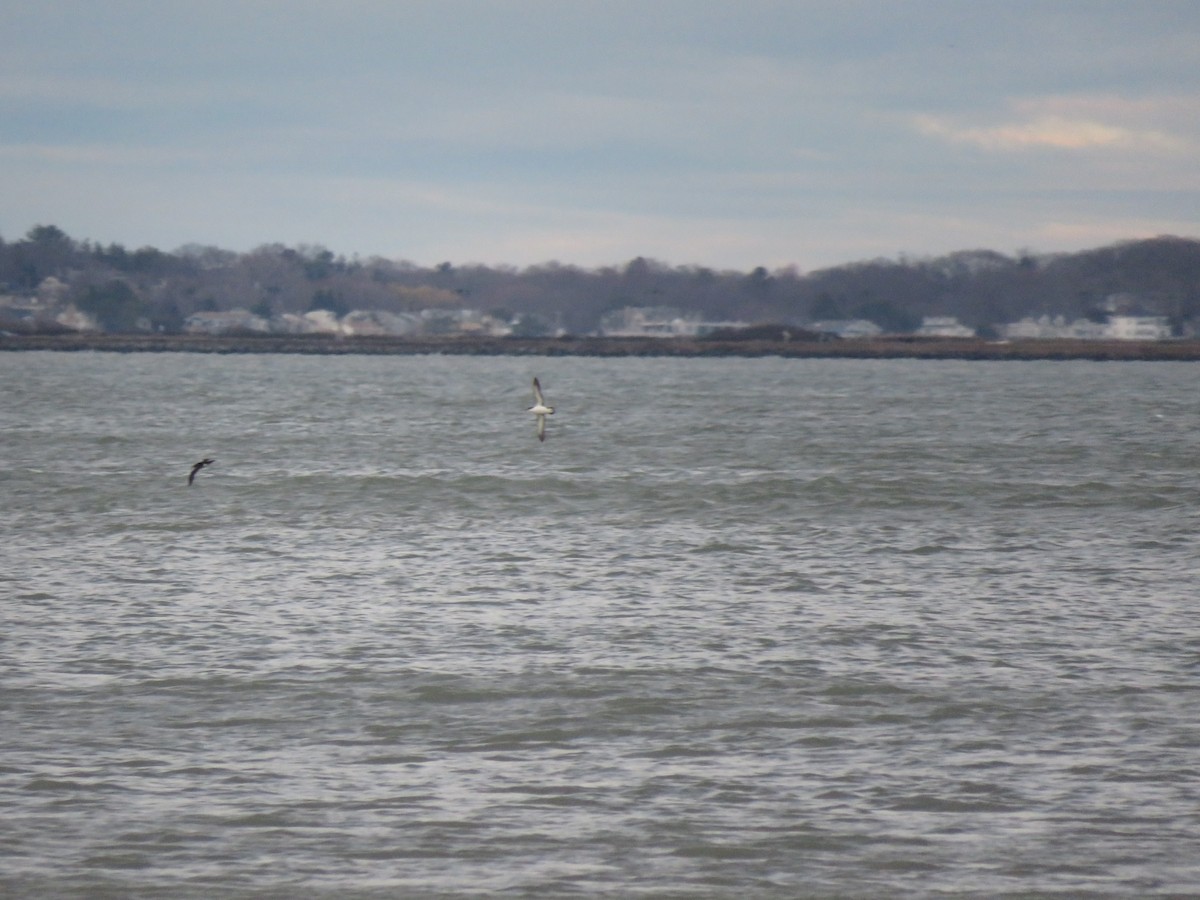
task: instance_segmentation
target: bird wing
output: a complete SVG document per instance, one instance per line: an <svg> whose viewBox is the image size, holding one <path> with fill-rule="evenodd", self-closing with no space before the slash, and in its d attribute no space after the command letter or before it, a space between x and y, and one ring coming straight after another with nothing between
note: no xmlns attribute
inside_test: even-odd
<svg viewBox="0 0 1200 900"><path fill-rule="evenodd" d="M188 486L192 485L195 477L199 470L216 461L212 458L205 458L194 464L189 474L188 481Z"/></svg>
<svg viewBox="0 0 1200 900"><path fill-rule="evenodd" d="M545 415L537 415L537 433L539 441L545 441L545 436L546 419Z"/></svg>
<svg viewBox="0 0 1200 900"><path fill-rule="evenodd" d="M543 406L545 405L540 383L536 376L533 380L533 388L535 401L535 405L539 406Z"/></svg>

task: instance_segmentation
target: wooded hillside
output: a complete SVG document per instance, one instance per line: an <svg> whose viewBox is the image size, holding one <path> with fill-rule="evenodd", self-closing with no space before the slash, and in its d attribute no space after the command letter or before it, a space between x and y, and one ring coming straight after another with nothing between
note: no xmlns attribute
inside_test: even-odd
<svg viewBox="0 0 1200 900"><path fill-rule="evenodd" d="M177 332L191 313L245 308L265 318L323 308L340 315L355 309L398 311L475 308L506 321L521 321L528 336L556 329L580 335L594 331L604 313L630 306L672 307L714 321L769 322L801 326L817 320L867 318L893 334L913 330L925 316L952 316L983 333L1000 324L1040 315L1099 318L1114 313L1166 316L1178 335L1200 331L1200 240L1169 236L1126 242L1073 254L1008 256L991 250L967 250L936 258L875 259L804 273L795 269L720 271L700 266L676 266L640 257L620 266L589 269L553 262L522 269L446 262L427 268L407 261L339 255L321 246L264 245L246 254L192 244L170 252L75 240L53 225L34 227L22 240L0 241L0 291L8 302L34 297L49 305L73 305L111 332L145 331Z"/></svg>

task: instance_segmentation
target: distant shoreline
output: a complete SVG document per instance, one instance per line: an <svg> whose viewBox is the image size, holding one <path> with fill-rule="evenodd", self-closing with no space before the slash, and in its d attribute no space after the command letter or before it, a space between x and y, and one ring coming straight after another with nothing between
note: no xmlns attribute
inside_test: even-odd
<svg viewBox="0 0 1200 900"><path fill-rule="evenodd" d="M272 353L323 355L456 355L716 358L741 357L900 359L1158 361L1200 361L1200 340L1139 341L1105 340L1033 339L999 342L976 339L899 337L818 341L734 340L715 341L679 338L562 337L558 338L343 336L321 335L204 335L0 334L0 351L186 352L227 354Z"/></svg>

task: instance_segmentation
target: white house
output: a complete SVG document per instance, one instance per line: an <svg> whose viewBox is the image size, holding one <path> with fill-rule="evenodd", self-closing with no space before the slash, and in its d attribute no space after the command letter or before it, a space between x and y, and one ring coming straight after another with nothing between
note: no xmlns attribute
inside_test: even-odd
<svg viewBox="0 0 1200 900"><path fill-rule="evenodd" d="M214 335L235 331L267 332L271 329L267 320L244 309L235 309L224 311L198 312L187 317L183 329L189 333Z"/></svg>
<svg viewBox="0 0 1200 900"><path fill-rule="evenodd" d="M954 316L937 316L933 317L925 317L916 334L920 336L953 337L961 337L966 338L975 336L975 331L967 326L962 325Z"/></svg>
<svg viewBox="0 0 1200 900"><path fill-rule="evenodd" d="M606 336L629 337L696 337L705 335L721 328L744 328L748 323L740 322L710 322L693 315L687 315L676 309L668 307L627 307L605 315L601 322L600 334Z"/></svg>
<svg viewBox="0 0 1200 900"><path fill-rule="evenodd" d="M1171 329L1166 317L1150 316L1110 316L1107 322L1095 322L1085 319L1078 319L1069 322L1061 315L1053 317L1044 315L1036 319L1030 317L1002 326L999 330L1006 339L1036 338L1043 339L1063 338L1089 340L1111 339L1128 340L1161 340L1171 337Z"/></svg>
<svg viewBox="0 0 1200 900"><path fill-rule="evenodd" d="M849 319L845 320L826 320L810 323L807 327L814 331L826 334L834 334L842 338L867 338L876 337L882 334L883 330L878 324L866 319Z"/></svg>
<svg viewBox="0 0 1200 900"><path fill-rule="evenodd" d="M1114 315L1109 318L1107 325L1107 336L1115 339L1128 340L1163 340L1171 337L1171 328L1167 318L1162 316L1136 316Z"/></svg>
<svg viewBox="0 0 1200 900"><path fill-rule="evenodd" d="M1000 326L998 330L1002 336L1008 339L1100 339L1105 337L1106 325L1085 319L1079 319L1069 322L1061 315L1053 316L1043 315L1037 318L1026 317L1016 322Z"/></svg>
<svg viewBox="0 0 1200 900"><path fill-rule="evenodd" d="M399 314L378 310L355 310L345 315L340 322L340 330L345 335L403 335L410 334L418 330L421 325L417 316L406 314Z"/></svg>
<svg viewBox="0 0 1200 900"><path fill-rule="evenodd" d="M59 324L77 331L94 331L101 330L93 317L82 312L73 304L69 304L66 308L55 316L55 321Z"/></svg>

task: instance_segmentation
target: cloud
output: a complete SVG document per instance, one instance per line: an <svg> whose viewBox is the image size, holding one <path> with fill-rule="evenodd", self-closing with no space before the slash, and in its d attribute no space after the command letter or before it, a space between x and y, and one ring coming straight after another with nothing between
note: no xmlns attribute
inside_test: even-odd
<svg viewBox="0 0 1200 900"><path fill-rule="evenodd" d="M1081 249L1128 240L1150 238L1166 235L1194 234L1194 223L1181 219L1131 217L1126 219L1112 220L1045 221L1031 231L1034 241L1050 246Z"/></svg>
<svg viewBox="0 0 1200 900"><path fill-rule="evenodd" d="M175 147L151 147L123 144L0 144L0 158L13 162L38 163L60 166L89 166L133 168L172 166L183 164L210 163L215 159L214 154L194 149Z"/></svg>
<svg viewBox="0 0 1200 900"><path fill-rule="evenodd" d="M945 118L920 114L913 121L919 133L953 143L968 144L992 151L1017 151L1042 148L1069 151L1090 150L1100 148L1174 154L1187 152L1189 142L1161 130L1132 128L1089 119L1052 115L1043 115L1018 121L982 126L958 124Z"/></svg>
<svg viewBox="0 0 1200 900"><path fill-rule="evenodd" d="M1069 151L1092 150L1111 150L1149 152L1156 154L1181 155L1194 150L1195 142L1159 126L1159 120L1190 121L1171 117L1195 105L1195 100L1153 101L1130 101L1108 96L1085 97L1047 97L1011 103L1006 120L978 126L943 116L925 114L913 116L912 123L918 132L953 144L970 144L989 151L1016 151L1045 149Z"/></svg>
<svg viewBox="0 0 1200 900"><path fill-rule="evenodd" d="M1013 4L960 4L921 0L895 7L866 0L682 0L557 3L539 0L320 3L294 0L283 17L277 0L216 0L200 5L55 0L14 6L0 69L0 228L16 234L38 222L53 222L77 237L170 247L192 242L248 249L261 242L322 243L344 251L435 261L614 263L640 255L721 267L796 263L807 268L855 258L973 246L1072 245L1100 225L1195 233L1200 150L1200 19L1180 0L1079 9L1050 0Z"/></svg>

